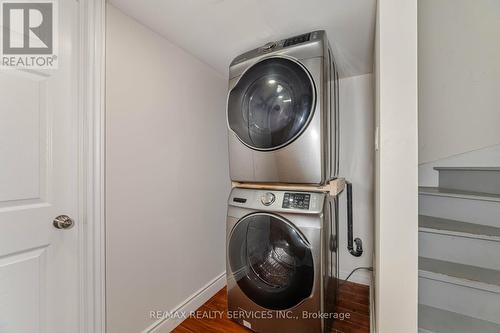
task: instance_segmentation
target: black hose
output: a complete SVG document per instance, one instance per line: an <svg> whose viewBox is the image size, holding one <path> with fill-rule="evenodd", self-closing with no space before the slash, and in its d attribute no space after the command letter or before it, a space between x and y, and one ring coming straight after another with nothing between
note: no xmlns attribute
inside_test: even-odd
<svg viewBox="0 0 500 333"><path fill-rule="evenodd" d="M362 239L358 238L353 239L353 211L352 188L352 184L346 181L347 193L347 223L348 243L347 247L350 254L356 257L360 257L363 252L362 243ZM353 242L356 244L356 249L354 250Z"/></svg>

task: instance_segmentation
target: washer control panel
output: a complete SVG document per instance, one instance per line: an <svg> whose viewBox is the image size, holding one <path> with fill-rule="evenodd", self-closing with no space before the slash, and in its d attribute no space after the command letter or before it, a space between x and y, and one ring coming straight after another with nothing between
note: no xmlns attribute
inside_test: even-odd
<svg viewBox="0 0 500 333"><path fill-rule="evenodd" d="M228 200L229 206L254 211L281 213L312 214L321 214L325 203L326 193L318 192L304 192L293 189L282 190L260 189L234 187ZM239 214L239 212L233 214Z"/></svg>
<svg viewBox="0 0 500 333"><path fill-rule="evenodd" d="M282 208L291 208L308 210L309 208L311 195L306 193L297 193L285 192L284 195L283 201Z"/></svg>

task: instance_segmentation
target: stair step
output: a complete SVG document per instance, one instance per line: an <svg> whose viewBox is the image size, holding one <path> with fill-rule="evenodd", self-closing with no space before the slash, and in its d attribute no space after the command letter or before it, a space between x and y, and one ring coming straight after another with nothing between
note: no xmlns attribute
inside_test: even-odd
<svg viewBox="0 0 500 333"><path fill-rule="evenodd" d="M463 222L455 220L435 217L423 215L419 215L419 231L424 232L440 234L454 236L472 238L500 242L500 228L485 225Z"/></svg>
<svg viewBox="0 0 500 333"><path fill-rule="evenodd" d="M442 171L500 171L500 167L434 167L435 170Z"/></svg>
<svg viewBox="0 0 500 333"><path fill-rule="evenodd" d="M486 321L452 312L437 308L424 305L419 305L419 333L469 333L473 332L490 333L496 333L500 332L500 325L492 322Z"/></svg>
<svg viewBox="0 0 500 333"><path fill-rule="evenodd" d="M498 315L500 312L500 271L482 268L445 261L420 257L419 260L419 304L425 305L457 313L466 316L492 322L500 325L500 318Z"/></svg>
<svg viewBox="0 0 500 333"><path fill-rule="evenodd" d="M461 190L439 187L419 187L419 194L424 195L444 197L460 198L461 199L476 200L496 202L500 202L500 194L496 194L479 192Z"/></svg>
<svg viewBox="0 0 500 333"><path fill-rule="evenodd" d="M500 167L434 167L435 170L439 171L439 187L458 190L481 192L484 193L500 194Z"/></svg>
<svg viewBox="0 0 500 333"><path fill-rule="evenodd" d="M477 289L500 294L500 271L496 270L461 264L429 258L421 257L419 259L419 276L440 281Z"/></svg>
<svg viewBox="0 0 500 333"><path fill-rule="evenodd" d="M420 231L418 236L419 246L419 256L424 258L435 259L449 262L453 262L495 270L500 270L500 242L481 239L482 238L465 237L433 232Z"/></svg>
<svg viewBox="0 0 500 333"><path fill-rule="evenodd" d="M500 167L438 167L434 169L439 171L439 187L419 187L419 246L420 250L419 265L419 333L431 333L500 332L500 255L500 219Z"/></svg>
<svg viewBox="0 0 500 333"><path fill-rule="evenodd" d="M455 284L426 277L419 276L419 304L430 306L472 317L500 324L500 316L499 318L500 309L499 294L496 293Z"/></svg>
<svg viewBox="0 0 500 333"><path fill-rule="evenodd" d="M469 198L444 196L436 195L435 191L424 191L421 187L419 198L419 214L424 215L448 219L500 228L500 202L496 201L470 200Z"/></svg>

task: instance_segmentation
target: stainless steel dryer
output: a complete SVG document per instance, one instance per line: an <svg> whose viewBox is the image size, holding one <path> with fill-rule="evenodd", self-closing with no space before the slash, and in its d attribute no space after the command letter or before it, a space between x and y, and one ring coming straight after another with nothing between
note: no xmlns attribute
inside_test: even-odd
<svg viewBox="0 0 500 333"><path fill-rule="evenodd" d="M227 250L228 316L243 325L257 332L266 333L283 332L306 333L327 332L333 317L337 286L338 258L337 239L338 203L336 197L332 198L323 193L267 190L258 190L234 188L230 194L227 218Z"/></svg>
<svg viewBox="0 0 500 333"><path fill-rule="evenodd" d="M227 106L227 116L229 135L230 176L233 181L250 182L322 184L336 177L339 171L339 127L338 104L338 76L333 56L324 30L309 33L270 43L236 57L231 63L229 71L230 76Z"/></svg>

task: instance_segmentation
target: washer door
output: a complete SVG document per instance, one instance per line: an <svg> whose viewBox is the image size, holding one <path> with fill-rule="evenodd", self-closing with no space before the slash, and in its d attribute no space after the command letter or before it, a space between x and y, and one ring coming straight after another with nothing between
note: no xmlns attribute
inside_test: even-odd
<svg viewBox="0 0 500 333"><path fill-rule="evenodd" d="M315 101L315 92L313 82L310 75L304 67L295 61L284 58L268 58L255 64L243 74L236 85L229 94L228 101L228 123L230 128L244 144L256 150L272 150L286 146L299 136L306 127L313 113Z"/></svg>
<svg viewBox="0 0 500 333"><path fill-rule="evenodd" d="M249 299L261 307L272 310L284 310L294 307L311 295L314 281L314 273L312 253L306 240L294 226L283 218L269 214L257 213L246 216L239 221L232 231L228 245L228 255L231 272L239 287Z"/></svg>

